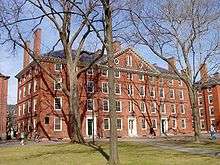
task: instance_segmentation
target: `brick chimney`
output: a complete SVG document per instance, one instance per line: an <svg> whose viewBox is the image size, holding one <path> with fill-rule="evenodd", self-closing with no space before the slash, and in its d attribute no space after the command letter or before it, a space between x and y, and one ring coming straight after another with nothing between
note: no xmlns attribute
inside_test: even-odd
<svg viewBox="0 0 220 165"><path fill-rule="evenodd" d="M200 75L201 79L203 82L207 82L208 80L208 72L207 65L205 64L201 64L200 67L201 68L200 71Z"/></svg>
<svg viewBox="0 0 220 165"><path fill-rule="evenodd" d="M40 56L41 50L41 35L42 29L39 28L35 30L37 31L34 32L34 52L35 56Z"/></svg>
<svg viewBox="0 0 220 165"><path fill-rule="evenodd" d="M175 57L172 57L168 58L168 60L170 64L168 64L168 70L170 71L174 71L173 68L176 68L176 58ZM171 67L170 65L171 63Z"/></svg>
<svg viewBox="0 0 220 165"><path fill-rule="evenodd" d="M120 41L115 41L112 43L113 49L113 53L117 53L117 52L121 51L121 45Z"/></svg>
<svg viewBox="0 0 220 165"><path fill-rule="evenodd" d="M28 53L28 49L30 49L30 42L28 41L26 42L25 43L24 48L25 46L23 57L23 68L25 68L30 62L30 57Z"/></svg>

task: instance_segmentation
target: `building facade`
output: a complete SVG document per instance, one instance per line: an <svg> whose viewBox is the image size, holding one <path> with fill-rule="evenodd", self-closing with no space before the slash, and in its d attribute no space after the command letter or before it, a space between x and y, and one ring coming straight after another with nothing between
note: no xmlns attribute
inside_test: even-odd
<svg viewBox="0 0 220 165"><path fill-rule="evenodd" d="M190 105L186 87L184 83L176 77L171 67L167 69L152 65L131 48L121 49L119 42L114 42L115 58L114 62L115 74L115 89L110 90L115 90L116 102L118 137L149 137L150 128L153 128L157 136L170 135L179 135L192 133L192 121ZM27 131L31 137L33 130L37 130L41 137L50 139L57 138L63 139L68 138L69 128L69 108L68 98L62 90L62 83L68 87L68 76L63 51L56 51L49 54L44 54L36 53L38 60L39 58L40 66L35 61L30 62L27 52L24 52L24 68L17 74L18 82L18 99L17 124L20 131ZM78 79L79 101L82 127L81 129L83 136L88 137L105 138L109 137L110 122L109 115L109 106L108 95L109 91L108 82L108 66L103 58L89 69L79 75ZM81 62L78 67L79 70L85 62L92 62L91 53L87 52L82 52L81 57ZM35 33L35 37L34 50L40 52L40 32L39 28ZM175 67L175 62L174 58L169 59ZM50 74L55 76L56 80L52 79Z"/></svg>
<svg viewBox="0 0 220 165"><path fill-rule="evenodd" d="M6 76L0 73L0 138L2 139L6 139L6 134L7 112L7 102L8 86L8 82L9 76Z"/></svg>
<svg viewBox="0 0 220 165"><path fill-rule="evenodd" d="M217 131L220 132L220 73L217 72L211 76L208 75L208 70L206 65L204 65L201 70L201 79L198 83L199 90L198 90L197 94L199 113L200 119L200 123L201 131L205 133L209 132L211 124L214 124L216 128Z"/></svg>

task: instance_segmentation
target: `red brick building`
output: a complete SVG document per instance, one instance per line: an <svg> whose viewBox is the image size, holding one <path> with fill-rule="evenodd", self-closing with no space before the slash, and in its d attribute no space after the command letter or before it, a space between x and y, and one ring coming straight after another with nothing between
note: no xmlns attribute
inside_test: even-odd
<svg viewBox="0 0 220 165"><path fill-rule="evenodd" d="M200 120L201 131L206 133L209 132L211 124L213 124L215 125L218 132L220 132L220 73L216 72L214 75L210 76L208 74L208 70L206 65L205 64L201 70L201 80L200 80L198 85L199 89L197 95L198 93L198 106L199 110Z"/></svg>
<svg viewBox="0 0 220 165"><path fill-rule="evenodd" d="M1 139L5 139L6 137L6 131L7 115L7 102L8 86L8 82L9 76L6 76L0 73L0 137Z"/></svg>
<svg viewBox="0 0 220 165"><path fill-rule="evenodd" d="M186 86L176 77L171 68L166 69L155 65L152 65L131 48L121 49L119 42L114 42L115 54L115 80L116 110L118 115L117 124L119 137L144 137L148 136L150 127L153 127L157 136L167 134L171 135L182 134L188 134L192 132L192 128L191 111ZM51 139L56 138L68 138L68 117L69 113L68 98L62 91L60 82L67 84L68 78L63 51L56 51L49 54L40 54L40 30L38 29L35 33L34 49L40 62L40 68L34 61L30 62L27 52L24 52L24 68L17 74L18 82L18 102L17 123L19 130L24 130L31 133L35 128L40 134L40 136ZM85 137L93 137L104 138L109 137L110 122L109 118L108 97L108 69L103 58L90 69L83 73L79 76L80 110L81 114L82 132ZM93 60L93 53L83 51L81 57L81 62L78 67ZM56 75L58 81L54 81L42 68L46 68L51 74ZM176 63L174 58L169 58L173 65Z"/></svg>

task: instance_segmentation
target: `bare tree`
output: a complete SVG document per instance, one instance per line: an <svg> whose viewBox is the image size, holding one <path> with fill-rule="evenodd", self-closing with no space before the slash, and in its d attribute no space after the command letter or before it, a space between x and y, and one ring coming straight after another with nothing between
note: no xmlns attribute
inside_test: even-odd
<svg viewBox="0 0 220 165"><path fill-rule="evenodd" d="M198 80L198 76L200 71L206 63L212 61L212 60L219 61L219 52L220 48L219 35L219 18L220 13L219 8L219 1L213 0L174 0L150 2L140 1L135 1L137 2L132 1L129 7L123 10L129 13L130 17L129 21L133 26L132 31L125 37L129 36L129 40L135 43L149 48L153 54L157 56L169 64L173 70L186 85L188 89L191 107L192 111L194 132L195 141L199 142L200 132L199 116L197 106L197 97L196 83ZM171 57L176 57L179 68L174 67L173 63L171 63L169 59ZM212 65L215 69L219 66L219 62ZM180 73L178 69L183 70Z"/></svg>

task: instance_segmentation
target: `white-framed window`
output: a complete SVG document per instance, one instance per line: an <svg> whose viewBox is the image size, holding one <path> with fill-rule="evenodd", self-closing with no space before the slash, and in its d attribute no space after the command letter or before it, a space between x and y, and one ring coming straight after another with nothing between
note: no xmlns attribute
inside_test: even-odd
<svg viewBox="0 0 220 165"><path fill-rule="evenodd" d="M182 129L186 129L186 119L181 119L181 127Z"/></svg>
<svg viewBox="0 0 220 165"><path fill-rule="evenodd" d="M210 116L214 116L215 115L214 106L209 106L209 112Z"/></svg>
<svg viewBox="0 0 220 165"><path fill-rule="evenodd" d="M22 94L22 90L20 88L19 93L19 101L21 98Z"/></svg>
<svg viewBox="0 0 220 165"><path fill-rule="evenodd" d="M205 129L205 122L202 118L202 120L200 120L200 125L201 129Z"/></svg>
<svg viewBox="0 0 220 165"><path fill-rule="evenodd" d="M172 114L176 114L176 105L174 104L169 105L171 106L171 112Z"/></svg>
<svg viewBox="0 0 220 165"><path fill-rule="evenodd" d="M170 79L167 81L169 82L169 86L173 86L174 84L174 80Z"/></svg>
<svg viewBox="0 0 220 165"><path fill-rule="evenodd" d="M198 105L203 105L203 97L198 97Z"/></svg>
<svg viewBox="0 0 220 165"><path fill-rule="evenodd" d="M212 92L212 88L210 86L207 90L208 93L211 93Z"/></svg>
<svg viewBox="0 0 220 165"><path fill-rule="evenodd" d="M127 79L129 80L133 80L133 74L128 72L127 75Z"/></svg>
<svg viewBox="0 0 220 165"><path fill-rule="evenodd" d="M25 114L25 110L26 106L25 108L26 104L25 102L23 105L23 115Z"/></svg>
<svg viewBox="0 0 220 165"><path fill-rule="evenodd" d="M117 126L117 130L122 130L122 118L117 118L117 122L116 120L117 124L116 122Z"/></svg>
<svg viewBox="0 0 220 165"><path fill-rule="evenodd" d="M93 68L89 68L86 73L88 75L93 75L94 73L93 72Z"/></svg>
<svg viewBox="0 0 220 165"><path fill-rule="evenodd" d="M179 99L182 100L184 99L184 94L183 90L180 90L179 93Z"/></svg>
<svg viewBox="0 0 220 165"><path fill-rule="evenodd" d="M140 104L140 109L142 113L145 113L146 111L146 106L144 101L141 101Z"/></svg>
<svg viewBox="0 0 220 165"><path fill-rule="evenodd" d="M55 71L59 71L59 73L62 69L62 64L58 63L57 63L54 65Z"/></svg>
<svg viewBox="0 0 220 165"><path fill-rule="evenodd" d="M33 102L33 111L36 111L37 109L37 99L34 99Z"/></svg>
<svg viewBox="0 0 220 165"><path fill-rule="evenodd" d="M213 102L213 95L208 95L208 100L209 104L212 104Z"/></svg>
<svg viewBox="0 0 220 165"><path fill-rule="evenodd" d="M37 128L36 127L36 123L37 125L36 119L33 119L33 129Z"/></svg>
<svg viewBox="0 0 220 165"><path fill-rule="evenodd" d="M54 131L62 131L62 118L60 117L55 117L54 120Z"/></svg>
<svg viewBox="0 0 220 165"><path fill-rule="evenodd" d="M134 105L133 101L129 101L128 103L129 107L129 112L133 112L134 110Z"/></svg>
<svg viewBox="0 0 220 165"><path fill-rule="evenodd" d="M62 109L62 97L55 97L54 100L54 110L58 111L57 110L59 111L60 110Z"/></svg>
<svg viewBox="0 0 220 165"><path fill-rule="evenodd" d="M169 95L171 99L174 99L175 97L174 89L170 89L169 91Z"/></svg>
<svg viewBox="0 0 220 165"><path fill-rule="evenodd" d="M140 94L139 92L140 96L145 96L145 87L146 86L142 85L140 87Z"/></svg>
<svg viewBox="0 0 220 165"><path fill-rule="evenodd" d="M57 77L55 81L54 79L54 90L61 90L62 88L62 84L61 86L62 80L62 78L61 77Z"/></svg>
<svg viewBox="0 0 220 165"><path fill-rule="evenodd" d="M31 83L29 83L28 86L28 95L30 95L31 91Z"/></svg>
<svg viewBox="0 0 220 165"><path fill-rule="evenodd" d="M178 81L179 86L183 86L183 81L181 80Z"/></svg>
<svg viewBox="0 0 220 165"><path fill-rule="evenodd" d="M155 87L150 87L150 95L151 97L155 97Z"/></svg>
<svg viewBox="0 0 220 165"><path fill-rule="evenodd" d="M26 86L24 86L23 89L23 97L27 96L26 95Z"/></svg>
<svg viewBox="0 0 220 165"><path fill-rule="evenodd" d="M155 129L157 129L157 119L152 119L152 127Z"/></svg>
<svg viewBox="0 0 220 165"><path fill-rule="evenodd" d="M159 109L160 107L160 111L162 114L166 114L166 104L165 103L161 103Z"/></svg>
<svg viewBox="0 0 220 165"><path fill-rule="evenodd" d="M120 78L120 71L119 70L115 70L114 73L115 78Z"/></svg>
<svg viewBox="0 0 220 165"><path fill-rule="evenodd" d="M174 129L178 128L177 127L176 119L173 119L171 120L172 124L172 128Z"/></svg>
<svg viewBox="0 0 220 165"><path fill-rule="evenodd" d="M144 81L144 74L142 73L139 74L139 79L140 81Z"/></svg>
<svg viewBox="0 0 220 165"><path fill-rule="evenodd" d="M162 98L166 97L164 95L164 88L160 88L159 90L159 94L161 98Z"/></svg>
<svg viewBox="0 0 220 165"><path fill-rule="evenodd" d="M127 66L132 66L132 56L128 55L127 58Z"/></svg>
<svg viewBox="0 0 220 165"><path fill-rule="evenodd" d="M108 69L102 69L101 71L101 75L104 77L108 77Z"/></svg>
<svg viewBox="0 0 220 165"><path fill-rule="evenodd" d="M93 93L94 91L94 82L92 81L87 81L87 92L89 93Z"/></svg>
<svg viewBox="0 0 220 165"><path fill-rule="evenodd" d="M151 76L148 76L149 81L152 83L154 83L155 77Z"/></svg>
<svg viewBox="0 0 220 165"><path fill-rule="evenodd" d="M108 112L109 110L109 100L105 99L104 98L102 104L103 102L103 111Z"/></svg>
<svg viewBox="0 0 220 165"><path fill-rule="evenodd" d="M128 96L132 96L133 94L133 85L132 84L128 84Z"/></svg>
<svg viewBox="0 0 220 165"><path fill-rule="evenodd" d="M200 89L198 89L197 92L198 95L201 95L202 94L202 90Z"/></svg>
<svg viewBox="0 0 220 165"><path fill-rule="evenodd" d="M116 83L115 86L115 94L117 95L121 95L121 84Z"/></svg>
<svg viewBox="0 0 220 165"><path fill-rule="evenodd" d="M106 82L102 82L102 93L108 94L108 83Z"/></svg>
<svg viewBox="0 0 220 165"><path fill-rule="evenodd" d="M87 99L87 111L93 111L94 109L94 100L92 99Z"/></svg>
<svg viewBox="0 0 220 165"><path fill-rule="evenodd" d="M146 129L147 127L146 123L146 119L142 118L141 121L141 127L142 129Z"/></svg>
<svg viewBox="0 0 220 165"><path fill-rule="evenodd" d="M154 102L151 102L151 113L156 113L156 102L152 101Z"/></svg>
<svg viewBox="0 0 220 165"><path fill-rule="evenodd" d="M105 130L110 130L110 119L108 118L104 118L103 121L104 125L103 123L104 129Z"/></svg>
<svg viewBox="0 0 220 165"><path fill-rule="evenodd" d="M118 100L116 100L116 112L122 112L122 102Z"/></svg>
<svg viewBox="0 0 220 165"><path fill-rule="evenodd" d="M215 120L214 118L211 118L210 121L211 126L212 124L216 125Z"/></svg>
<svg viewBox="0 0 220 165"><path fill-rule="evenodd" d="M162 85L163 85L163 78L160 78L159 80L159 84Z"/></svg>
<svg viewBox="0 0 220 165"><path fill-rule="evenodd" d="M28 104L28 113L30 113L31 109L31 101L29 99Z"/></svg>
<svg viewBox="0 0 220 165"><path fill-rule="evenodd" d="M34 83L34 92L38 91L37 90L37 80L35 78Z"/></svg>
<svg viewBox="0 0 220 165"><path fill-rule="evenodd" d="M119 60L116 58L115 57L114 62L117 66L119 64Z"/></svg>
<svg viewBox="0 0 220 165"><path fill-rule="evenodd" d="M18 107L18 116L21 116L21 110L22 112L21 108L23 107L19 106Z"/></svg>
<svg viewBox="0 0 220 165"><path fill-rule="evenodd" d="M199 108L199 112L201 118L202 117L204 116L204 108Z"/></svg>
<svg viewBox="0 0 220 165"><path fill-rule="evenodd" d="M185 108L184 104L180 104L180 112L181 114L185 114Z"/></svg>

